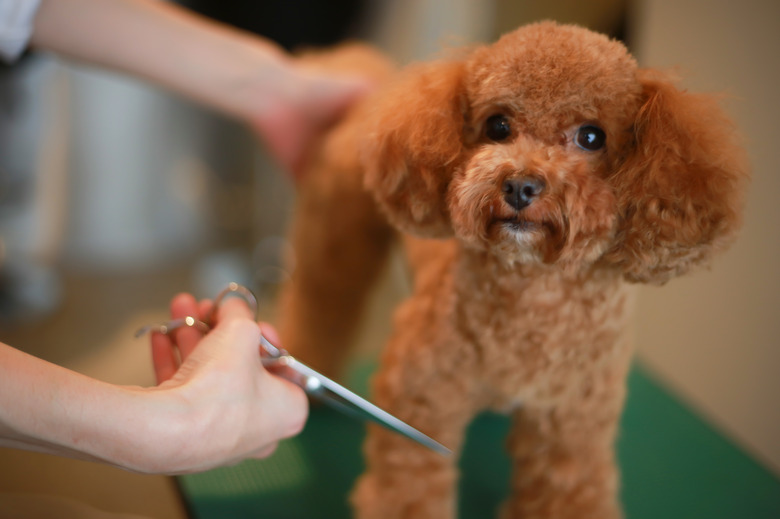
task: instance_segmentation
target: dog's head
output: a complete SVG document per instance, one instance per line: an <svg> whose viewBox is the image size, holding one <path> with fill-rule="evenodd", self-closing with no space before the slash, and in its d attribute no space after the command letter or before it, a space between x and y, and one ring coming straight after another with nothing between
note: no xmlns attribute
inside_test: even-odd
<svg viewBox="0 0 780 519"><path fill-rule="evenodd" d="M533 262L576 269L599 262L621 268L628 280L661 283L700 262L729 241L738 226L745 166L741 149L735 144L732 128L713 99L680 91L665 77L639 68L622 44L585 29L546 22L517 29L490 46L476 48L462 59L423 65L409 71L380 98L370 119L371 129L366 135L367 183L395 226L421 236L442 237L454 235L469 247L492 251L511 262Z"/></svg>

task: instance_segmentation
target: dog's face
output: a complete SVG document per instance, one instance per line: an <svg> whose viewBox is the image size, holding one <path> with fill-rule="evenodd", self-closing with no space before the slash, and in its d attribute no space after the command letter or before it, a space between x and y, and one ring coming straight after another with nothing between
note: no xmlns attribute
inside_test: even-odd
<svg viewBox="0 0 780 519"><path fill-rule="evenodd" d="M368 183L393 221L404 230L428 236L454 235L468 247L491 251L508 262L536 263L577 270L597 262L622 269L628 280L662 282L705 258L731 236L737 226L744 166L728 126L714 103L676 90L669 82L652 79L647 71L640 71L622 44L578 27L542 23L519 29L490 46L477 49L460 61L438 64L413 72L380 104L367 158Z"/></svg>
<svg viewBox="0 0 780 519"><path fill-rule="evenodd" d="M623 46L600 35L570 28L539 25L509 34L493 46L475 51L466 62L463 83L468 109L464 118L465 144L461 163L454 169L448 192L448 210L454 233L471 247L491 249L507 260L569 265L593 260L602 255L613 238L618 203L607 178L626 145L633 118L640 105L641 88L636 78L636 65Z"/></svg>

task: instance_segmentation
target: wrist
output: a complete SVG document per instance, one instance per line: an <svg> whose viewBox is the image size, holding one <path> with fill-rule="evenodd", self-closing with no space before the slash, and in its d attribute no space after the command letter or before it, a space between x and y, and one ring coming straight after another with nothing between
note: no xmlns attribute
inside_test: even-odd
<svg viewBox="0 0 780 519"><path fill-rule="evenodd" d="M187 440L192 435L197 422L193 412L193 407L181 396L181 392L175 387L160 386L147 388L126 386L119 389L123 394L122 415L126 417L124 427L118 420L115 429L106 435L110 438L106 460L110 463L132 471L147 474L173 474L190 472L192 460L192 449Z"/></svg>
<svg viewBox="0 0 780 519"><path fill-rule="evenodd" d="M238 443L242 429L240 420L230 411L230 406L214 400L214 394L220 390L219 385L224 385L224 381L217 380L210 374L201 374L197 381L191 379L185 383L169 381L159 386L150 388L125 388L136 403L128 407L139 407L138 416L144 416L145 420L138 425L137 436L128 439L131 448L125 451L126 456L119 464L132 470L152 474L180 474L204 471L229 462L235 454L231 451Z"/></svg>
<svg viewBox="0 0 780 519"><path fill-rule="evenodd" d="M209 432L221 418L215 415L217 407L201 403L198 395L191 395L190 384L165 383L160 386L148 388L129 387L123 388L127 397L126 409L136 409L136 417L144 417L126 430L115 431L124 447L111 462L133 471L149 474L181 474L211 469L223 460L224 454L219 450L224 441L203 441L209 437Z"/></svg>
<svg viewBox="0 0 780 519"><path fill-rule="evenodd" d="M278 118L277 112L287 112L290 100L297 96L302 84L298 79L298 73L293 60L282 52L261 42L250 41L247 46L246 55L242 62L236 62L233 79L229 84L228 92L221 92L220 98L230 105L228 111L237 118L245 122L252 128L274 124Z"/></svg>

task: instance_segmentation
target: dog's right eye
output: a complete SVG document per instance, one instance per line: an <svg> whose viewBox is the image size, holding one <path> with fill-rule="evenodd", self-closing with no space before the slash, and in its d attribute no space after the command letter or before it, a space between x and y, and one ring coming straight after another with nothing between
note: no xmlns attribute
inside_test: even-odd
<svg viewBox="0 0 780 519"><path fill-rule="evenodd" d="M505 140L511 136L511 129L509 121L507 117L501 114L497 114L489 117L486 122L485 135L490 139L497 142Z"/></svg>

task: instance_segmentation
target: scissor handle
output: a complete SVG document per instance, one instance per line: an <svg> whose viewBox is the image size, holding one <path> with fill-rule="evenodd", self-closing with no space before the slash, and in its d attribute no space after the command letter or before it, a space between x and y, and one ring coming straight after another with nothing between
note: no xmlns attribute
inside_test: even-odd
<svg viewBox="0 0 780 519"><path fill-rule="evenodd" d="M223 300L232 295L236 295L244 299L252 312L252 316L256 318L258 311L258 304L257 299L251 290L246 287L235 282L230 282L216 297L214 300L213 306L206 321L210 327L214 325L216 318L216 314Z"/></svg>
<svg viewBox="0 0 780 519"><path fill-rule="evenodd" d="M136 338L149 332L156 332L165 334L169 334L176 329L187 326L196 328L204 333L208 333L215 324L216 314L224 299L234 294L244 299L255 317L258 311L258 306L257 299L251 291L246 287L235 282L230 282L214 299L213 306L206 319L202 321L191 316L170 320L166 322L153 324L142 327L135 334ZM272 354L272 350L264 346L265 350ZM280 351L272 345L271 345L272 349Z"/></svg>

